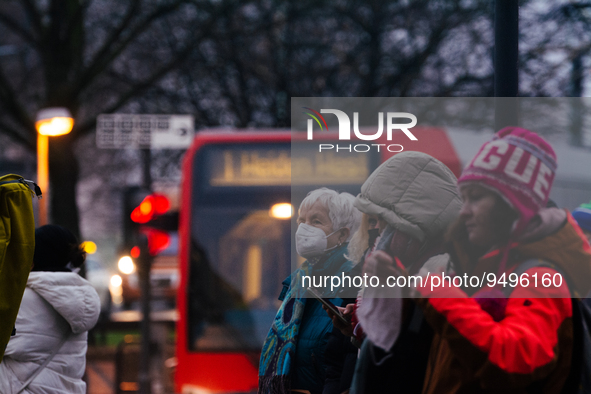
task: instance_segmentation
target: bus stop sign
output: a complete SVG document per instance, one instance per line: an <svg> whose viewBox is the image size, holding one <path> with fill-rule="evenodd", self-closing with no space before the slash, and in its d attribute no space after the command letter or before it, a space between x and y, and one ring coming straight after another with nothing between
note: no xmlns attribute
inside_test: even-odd
<svg viewBox="0 0 591 394"><path fill-rule="evenodd" d="M97 117L96 138L97 147L105 149L118 149L127 148L138 149L145 148L168 149L185 149L189 147L194 137L194 120L192 115L167 115L145 114L102 114Z"/></svg>

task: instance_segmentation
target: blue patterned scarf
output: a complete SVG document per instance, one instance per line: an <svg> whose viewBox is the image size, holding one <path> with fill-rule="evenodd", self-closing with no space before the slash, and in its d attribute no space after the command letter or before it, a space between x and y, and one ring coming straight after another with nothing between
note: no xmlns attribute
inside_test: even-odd
<svg viewBox="0 0 591 394"><path fill-rule="evenodd" d="M259 394L285 394L290 393L290 375L297 342L297 338L306 303L305 290L302 285L302 277L309 275L329 275L337 273L350 271L354 264L345 258L347 247L346 243L336 249L329 252L319 260L315 261L308 260L291 275L290 285L285 294L283 300L263 346L261 354L259 369ZM331 294L323 294L328 297L334 297L339 289L335 289Z"/></svg>

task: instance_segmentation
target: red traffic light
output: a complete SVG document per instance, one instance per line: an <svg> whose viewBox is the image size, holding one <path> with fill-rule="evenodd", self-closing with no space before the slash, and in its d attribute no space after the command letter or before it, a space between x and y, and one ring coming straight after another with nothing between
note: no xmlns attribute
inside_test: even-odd
<svg viewBox="0 0 591 394"><path fill-rule="evenodd" d="M132 258L139 258L141 253L141 251L139 247L137 246L135 246L131 249L130 254Z"/></svg>
<svg viewBox="0 0 591 394"><path fill-rule="evenodd" d="M165 249L170 245L170 237L168 233L154 229L148 228L141 231L147 236L148 240L148 250L151 256L155 256Z"/></svg>
<svg viewBox="0 0 591 394"><path fill-rule="evenodd" d="M147 223L152 220L155 216L165 214L170 207L170 203L167 197L160 194L154 193L145 197L142 201L132 212L130 216L133 222L142 224Z"/></svg>
<svg viewBox="0 0 591 394"><path fill-rule="evenodd" d="M144 240L143 248L137 245L133 247L130 252L131 257L135 259L139 259L144 253L148 253L152 256L156 256L170 245L170 237L168 233L163 231L147 227L140 228L140 233L145 236Z"/></svg>

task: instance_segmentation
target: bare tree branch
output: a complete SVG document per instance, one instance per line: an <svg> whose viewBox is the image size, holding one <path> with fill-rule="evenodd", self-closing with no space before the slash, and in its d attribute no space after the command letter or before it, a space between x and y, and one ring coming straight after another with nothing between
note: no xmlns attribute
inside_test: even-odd
<svg viewBox="0 0 591 394"><path fill-rule="evenodd" d="M38 41L32 36L30 32L26 30L23 26L10 16L5 14L4 12L0 12L0 23L4 24L8 28L17 34L22 38L28 43L36 47L39 45Z"/></svg>
<svg viewBox="0 0 591 394"><path fill-rule="evenodd" d="M33 122L24 108L20 103L5 74L0 66L0 100L4 105L11 118L19 124L26 130L30 130L32 134L35 130Z"/></svg>
<svg viewBox="0 0 591 394"><path fill-rule="evenodd" d="M192 49L192 45L188 44L179 54L176 58L166 64L156 71L150 76L143 81L133 84L131 88L124 93L120 95L118 99L114 104L103 110L103 113L112 113L116 111L131 99L152 86L154 84L173 69L177 67L179 62L181 62L185 59ZM91 119L79 127L76 128L79 134L85 134L93 130L96 124L96 119Z"/></svg>
<svg viewBox="0 0 591 394"><path fill-rule="evenodd" d="M20 132L16 129L4 122L0 120L0 129L2 133L8 136L16 142L21 144L25 146L28 150L34 151L36 147L34 140L31 136L25 136Z"/></svg>
<svg viewBox="0 0 591 394"><path fill-rule="evenodd" d="M72 91L73 95L76 96L93 81L95 77L105 70L128 46L132 42L155 21L176 10L185 0L180 0L173 3L160 6L141 21L128 33L125 39L118 41L121 34L129 24L134 15L134 11L131 6L124 20L118 29L119 34L111 36L108 41L97 54L88 67L79 77L73 85L74 87ZM138 0L134 1L138 4Z"/></svg>
<svg viewBox="0 0 591 394"><path fill-rule="evenodd" d="M33 28L33 29L38 37L43 37L44 29L41 15L38 11L37 6L34 0L23 0L24 7Z"/></svg>

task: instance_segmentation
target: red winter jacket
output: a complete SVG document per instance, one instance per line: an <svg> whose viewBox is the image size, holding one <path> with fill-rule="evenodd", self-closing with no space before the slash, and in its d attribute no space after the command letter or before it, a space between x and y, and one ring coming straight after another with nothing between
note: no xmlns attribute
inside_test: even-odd
<svg viewBox="0 0 591 394"><path fill-rule="evenodd" d="M489 313L484 310L469 291L454 287L424 288L420 290L426 297L417 301L435 332L422 393L524 393L533 391L543 393L559 393L569 373L571 361L573 338L571 290L585 295L591 288L591 248L571 215L563 211L555 209L543 215L550 221L542 222L530 235L536 236L537 240L514 245L509 252L506 272L510 273L521 263L532 258L539 258L557 265L573 282L575 289L569 289L564 279L559 288L544 288L540 282L544 274L554 275L556 271L549 268L536 267L526 271L530 279L530 285L526 287L517 286L507 301L503 316L495 321ZM480 277L485 273L495 273L501 258L500 251L491 252L479 259L471 270L459 243L455 243L458 261L454 261L457 273L463 272ZM532 278L537 273L537 288Z"/></svg>

